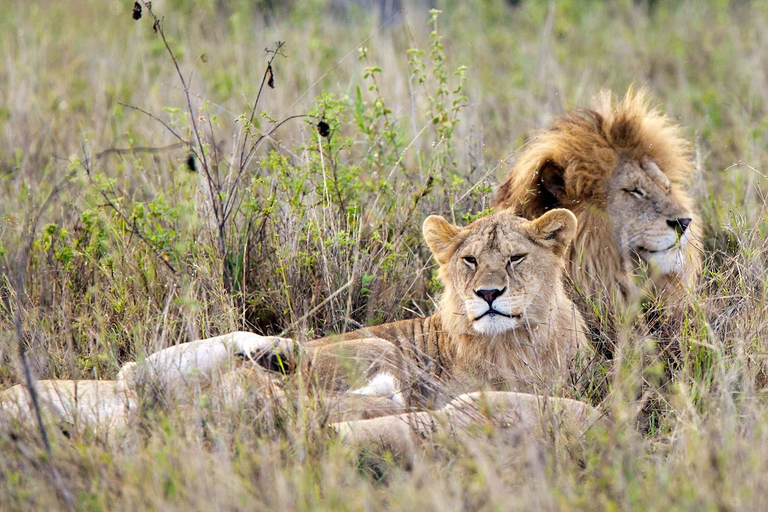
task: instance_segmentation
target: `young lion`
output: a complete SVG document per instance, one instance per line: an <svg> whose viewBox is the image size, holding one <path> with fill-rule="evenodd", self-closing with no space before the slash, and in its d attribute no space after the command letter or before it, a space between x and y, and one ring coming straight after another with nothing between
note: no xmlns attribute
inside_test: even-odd
<svg viewBox="0 0 768 512"><path fill-rule="evenodd" d="M441 414L455 417L451 411L473 409L478 396L474 394L452 400L457 395L482 389L507 390L530 393L489 393L492 404L507 403L529 413L512 415L525 424L535 403L555 403L586 417L587 406L572 401L541 398L554 392L569 378L578 349L587 347L583 320L563 290L562 279L566 252L578 224L570 211L557 208L530 222L507 211L477 220L465 228L457 227L437 216L427 218L422 232L440 267L440 276L445 288L440 308L433 316L395 322L300 344L288 339L239 332L170 347L149 356L143 366L130 363L120 371L119 380L112 388L124 393L142 373L176 386L217 377L238 355L263 362L266 356L278 354L280 365L296 366L332 394L363 395L420 410L446 406ZM18 386L0 395L0 405L10 395L21 397ZM345 432L354 426L365 431L373 424L344 424ZM62 393L57 400L58 410L70 394ZM55 381L41 381L43 388L56 388Z"/></svg>
<svg viewBox="0 0 768 512"><path fill-rule="evenodd" d="M436 216L426 218L423 229L425 239L440 266L440 277L445 287L439 310L434 315L366 328L336 336L297 343L285 338L264 337L249 333L237 333L175 346L152 355L146 360L153 373L159 373L174 381L197 372L207 374L230 359L232 353L263 361L265 352L277 350L286 365L296 360L295 352L300 352L301 370L310 373L315 381L329 391L384 396L404 405L426 407L444 404L448 394L483 389L514 389L519 391L547 393L568 377L577 349L586 345L584 322L563 289L562 276L567 248L576 230L576 219L571 212L562 209L551 211L533 221L523 219L508 211L480 219L461 229ZM129 379L135 367L130 366L121 371L122 379Z"/></svg>

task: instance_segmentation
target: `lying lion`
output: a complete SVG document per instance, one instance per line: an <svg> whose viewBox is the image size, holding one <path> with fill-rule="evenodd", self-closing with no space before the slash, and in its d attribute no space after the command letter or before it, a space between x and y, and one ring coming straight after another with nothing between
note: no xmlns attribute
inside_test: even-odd
<svg viewBox="0 0 768 512"><path fill-rule="evenodd" d="M585 295L603 295L621 305L648 294L678 295L699 275L701 226L692 197L685 188L695 169L691 146L673 121L650 107L643 93L630 90L622 101L614 102L608 92L601 95L594 110L576 110L565 115L551 128L540 133L528 143L498 190L493 205L498 208L511 208L524 217L534 219L554 208L567 208L577 216L579 228L568 254L570 277Z"/></svg>
<svg viewBox="0 0 768 512"><path fill-rule="evenodd" d="M477 400L489 403L505 424L533 427L540 424L536 412L544 406L585 428L592 410L582 402L544 397L559 392L571 375L578 352L587 347L583 320L563 289L564 256L577 229L577 220L569 210L555 209L530 222L507 211L479 219L462 229L434 215L425 220L423 234L439 266L444 292L439 309L433 316L395 322L300 344L288 339L238 332L174 346L150 355L142 364L128 363L121 371L117 381L41 381L37 384L49 412L59 420L71 421L75 419L110 429L124 426L136 399L136 385L143 379L160 379L169 387L184 388L221 379L235 396L244 391L231 370L235 355L263 363L270 358L273 367L296 368L332 396L367 397L384 406L385 413L414 410L394 416L335 424L336 428L353 441L382 439L387 434L405 450L409 445L401 426L462 424L477 416ZM26 391L18 385L0 394L0 405L18 416L30 412ZM254 374L260 385L282 401L282 392L259 366ZM493 391L485 394L471 393L481 389ZM437 408L436 412L417 412Z"/></svg>

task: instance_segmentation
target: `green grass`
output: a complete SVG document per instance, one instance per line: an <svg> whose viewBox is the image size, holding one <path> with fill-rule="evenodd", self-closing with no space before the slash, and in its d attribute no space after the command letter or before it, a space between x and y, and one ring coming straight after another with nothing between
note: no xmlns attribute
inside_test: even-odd
<svg viewBox="0 0 768 512"><path fill-rule="evenodd" d="M680 336L684 359L670 384L643 365L653 351L628 331L616 334L624 359L602 367L594 382L608 382L603 404L614 421L575 444L522 445L502 429L425 442L423 454L409 467L386 454L349 452L324 427L324 404L299 402L271 419L258 399L232 408L214 396L201 396L192 407L163 402L147 406L140 428L119 445L76 431L70 440L52 428L52 455L46 455L36 430L0 429L0 510L72 506L79 509L306 508L509 509L761 509L768 484L768 404L765 396L768 323L765 179L768 157L768 88L765 83L768 7L763 2L524 2L442 1L436 23L417 5L385 25L360 9L329 16L325 1L233 3L172 1L154 5L189 87L207 163L223 194L209 194L198 157L194 173L169 128L124 104L147 110L185 139L193 138L184 94L170 59L148 16L133 22L130 2L93 2L86 5L13 1L0 10L0 330L0 388L21 381L13 318L18 312L32 367L38 378L114 378L121 364L168 345L238 329L306 338L433 311L439 288L419 228L426 215L437 212L463 223L489 207L493 187L526 139L568 107L585 106L602 87L622 94L631 84L646 85L661 108L682 124L695 144L699 175L691 185L705 221L706 269L694 295L694 311ZM646 436L635 430L636 396L647 391L661 412ZM264 138L242 169L238 155L246 131L254 140L291 115L300 115ZM286 43L273 62L274 88L264 87L252 123L247 123L276 40ZM212 203L235 205L220 230ZM331 137L320 136L317 124L327 122Z"/></svg>

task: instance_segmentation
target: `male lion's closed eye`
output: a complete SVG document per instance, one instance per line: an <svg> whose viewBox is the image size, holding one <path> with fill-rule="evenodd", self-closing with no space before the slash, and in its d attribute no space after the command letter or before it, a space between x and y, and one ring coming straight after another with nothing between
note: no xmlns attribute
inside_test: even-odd
<svg viewBox="0 0 768 512"><path fill-rule="evenodd" d="M632 188L626 188L622 190L627 193L635 196L639 198L641 198L645 196L645 192L641 189L636 187Z"/></svg>

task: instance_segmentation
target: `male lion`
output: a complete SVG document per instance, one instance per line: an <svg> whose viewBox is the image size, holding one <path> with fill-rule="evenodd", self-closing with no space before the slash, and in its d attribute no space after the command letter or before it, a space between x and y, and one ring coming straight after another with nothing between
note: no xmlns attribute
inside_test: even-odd
<svg viewBox="0 0 768 512"><path fill-rule="evenodd" d="M498 208L512 208L525 218L536 218L552 208L567 208L578 217L579 228L568 254L570 278L585 295L598 293L620 305L646 294L681 292L700 273L700 241L701 224L694 208L694 201L684 187L694 170L690 144L682 137L680 128L668 118L649 106L643 91L630 90L622 101L614 102L608 92L601 93L594 110L576 110L565 115L551 127L530 141L499 188L493 204ZM647 277L638 279L636 270L643 268Z"/></svg>
<svg viewBox="0 0 768 512"><path fill-rule="evenodd" d="M79 398L71 381L40 381L48 402L60 419L70 419L72 409L99 425L108 419L114 423L125 418L124 410L134 405L136 381L143 375L177 386L215 378L230 367L235 355L263 362L277 354L277 366L295 367L333 396L364 397L390 404L384 412L445 407L435 414L447 420L471 417L475 402L485 400L496 408L505 405L512 410L502 416L505 422L531 426L538 425L533 414L540 407L561 412L583 425L591 411L587 405L570 400L541 397L558 391L571 375L578 349L587 347L583 320L564 291L562 283L565 254L578 226L575 216L567 209L555 209L530 222L507 211L479 219L466 227L457 227L434 215L426 219L423 229L425 239L440 266L440 277L445 287L439 310L433 316L390 323L304 343L243 332L177 345L150 355L143 364L128 363L121 371L118 380L100 386L98 391ZM335 425L357 443L361 436L349 436L350 431L368 432L380 439L382 428L398 439L402 419L424 423L428 418L416 414L373 423L357 422ZM0 409L9 398L15 398L20 409L29 410L25 390L17 386L0 394ZM260 386L282 401L282 393L261 368L254 374ZM110 408L99 406L106 399L119 418L102 418ZM493 390L486 399L476 393L455 397L481 389ZM224 375L235 396L244 391ZM82 382L93 387L98 381Z"/></svg>

